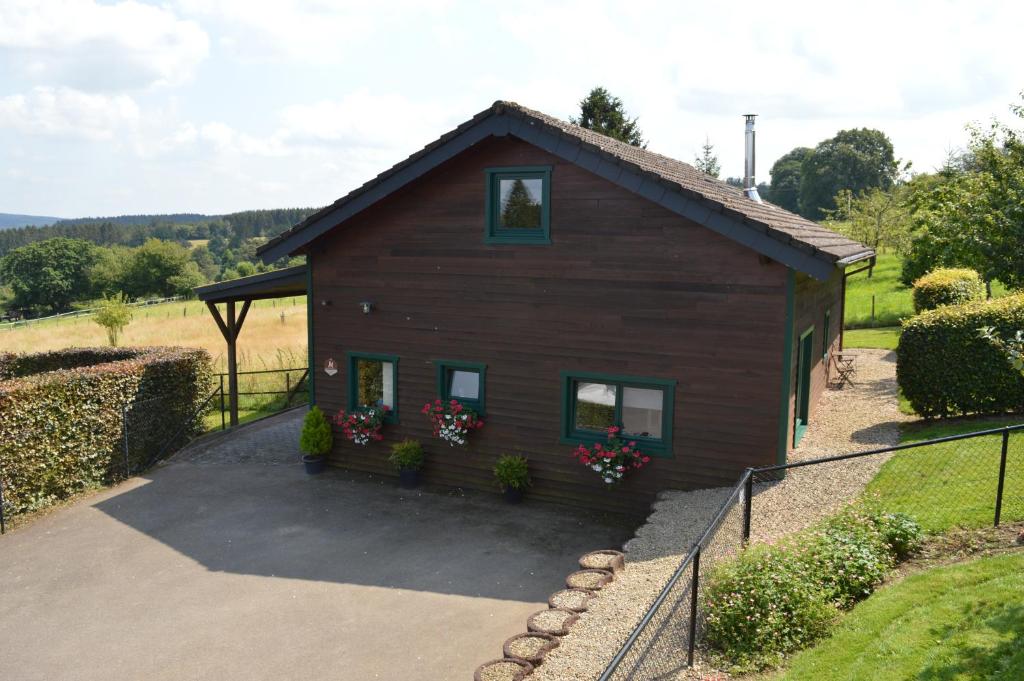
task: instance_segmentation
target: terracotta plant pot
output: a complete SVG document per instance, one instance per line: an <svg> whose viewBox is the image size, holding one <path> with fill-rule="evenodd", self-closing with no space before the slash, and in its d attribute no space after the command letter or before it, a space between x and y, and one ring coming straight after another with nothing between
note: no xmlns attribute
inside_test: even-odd
<svg viewBox="0 0 1024 681"><path fill-rule="evenodd" d="M587 553L579 559L579 564L582 569L597 569L608 570L615 574L620 573L624 568L624 553L614 550L599 550Z"/></svg>
<svg viewBox="0 0 1024 681"><path fill-rule="evenodd" d="M555 609L563 609L578 613L585 612L588 608L589 601L594 597L594 592L583 589L573 588L557 591L549 597L548 602L549 607ZM566 605L566 596L574 596L573 600L579 604Z"/></svg>
<svg viewBox="0 0 1024 681"><path fill-rule="evenodd" d="M302 460L307 474L312 475L318 474L324 471L326 467L326 458L322 456L303 455Z"/></svg>
<svg viewBox="0 0 1024 681"><path fill-rule="evenodd" d="M568 634L570 628L579 618L578 614L568 610L558 609L547 609L535 613L528 618L527 623L528 631L532 632L548 634L554 636L563 636ZM545 619L551 619L560 622L556 625L543 623Z"/></svg>
<svg viewBox="0 0 1024 681"><path fill-rule="evenodd" d="M536 632L530 632L513 636L506 640L503 646L503 652L506 658L523 660L535 666L539 664L546 654L558 646L560 642L556 636L544 633ZM531 654L522 654L522 652L516 650L517 643L524 639L528 640L533 639L541 643L538 650Z"/></svg>
<svg viewBox="0 0 1024 681"><path fill-rule="evenodd" d="M609 583L613 581L614 577L612 572L606 570L590 569L585 569L571 573L566 579L566 586L569 588L576 588L591 591L598 591Z"/></svg>
<svg viewBox="0 0 1024 681"><path fill-rule="evenodd" d="M524 490L521 488L506 487L504 490L504 497L506 502L510 504L518 504L522 502L524 494Z"/></svg>
<svg viewBox="0 0 1024 681"><path fill-rule="evenodd" d="M509 681L520 681L533 672L534 667L530 663L520 659L512 658L503 658L486 662L478 667L474 674L474 681L486 681L485 674L487 669L493 666L504 665L514 665L519 667L520 669L512 674Z"/></svg>
<svg viewBox="0 0 1024 681"><path fill-rule="evenodd" d="M420 484L420 471L417 469L401 469L399 472L399 482L401 487L405 489L414 489Z"/></svg>

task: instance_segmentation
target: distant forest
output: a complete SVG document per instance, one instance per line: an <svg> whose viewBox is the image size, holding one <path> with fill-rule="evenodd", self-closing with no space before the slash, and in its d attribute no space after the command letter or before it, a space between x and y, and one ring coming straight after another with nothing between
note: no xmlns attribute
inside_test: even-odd
<svg viewBox="0 0 1024 681"><path fill-rule="evenodd" d="M101 246L137 246L152 238L175 241L185 241L220 238L237 246L249 238L273 236L299 222L317 209L313 208L288 208L244 211L218 216L198 214L134 215L67 219L48 226L31 226L0 231L0 258L15 248L56 237L82 239Z"/></svg>

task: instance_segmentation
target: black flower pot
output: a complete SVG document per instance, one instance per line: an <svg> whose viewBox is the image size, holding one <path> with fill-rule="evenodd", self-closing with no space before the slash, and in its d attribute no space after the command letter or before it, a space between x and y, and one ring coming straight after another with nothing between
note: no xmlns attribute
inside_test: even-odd
<svg viewBox="0 0 1024 681"><path fill-rule="evenodd" d="M504 496L507 503L512 504L518 504L522 502L524 494L523 488L506 487L504 490Z"/></svg>
<svg viewBox="0 0 1024 681"><path fill-rule="evenodd" d="M326 467L326 458L322 456L303 455L302 460L307 474L312 475L318 474L324 471Z"/></svg>
<svg viewBox="0 0 1024 681"><path fill-rule="evenodd" d="M400 486L405 489L414 489L419 485L420 479L420 471L417 469L401 469L399 472L399 478Z"/></svg>

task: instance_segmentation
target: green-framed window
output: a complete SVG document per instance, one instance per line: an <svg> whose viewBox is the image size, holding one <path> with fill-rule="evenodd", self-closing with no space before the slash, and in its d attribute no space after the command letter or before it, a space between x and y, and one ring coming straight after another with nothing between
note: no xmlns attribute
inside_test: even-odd
<svg viewBox="0 0 1024 681"><path fill-rule="evenodd" d="M614 425L622 427L623 437L637 442L640 449L649 455L668 458L672 456L672 429L676 381L599 373L561 372L562 392L561 441L568 444L602 442L607 439L607 428Z"/></svg>
<svg viewBox="0 0 1024 681"><path fill-rule="evenodd" d="M390 410L384 421L391 423L398 423L398 357L393 355L356 352L349 352L347 356L348 361L347 374L348 402L349 410L353 411L375 407L387 406Z"/></svg>
<svg viewBox="0 0 1024 681"><path fill-rule="evenodd" d="M811 378L813 362L814 334L814 329L812 325L800 335L798 344L797 365L797 379L795 401L793 447L797 446L803 437L809 425Z"/></svg>
<svg viewBox="0 0 1024 681"><path fill-rule="evenodd" d="M486 364L451 360L438 360L435 362L437 369L437 388L439 397L446 401L453 399L457 400L466 407L473 409L478 415L484 415L486 403Z"/></svg>
<svg viewBox="0 0 1024 681"><path fill-rule="evenodd" d="M523 166L486 169L486 212L485 243L538 244L550 244L550 200L551 166Z"/></svg>

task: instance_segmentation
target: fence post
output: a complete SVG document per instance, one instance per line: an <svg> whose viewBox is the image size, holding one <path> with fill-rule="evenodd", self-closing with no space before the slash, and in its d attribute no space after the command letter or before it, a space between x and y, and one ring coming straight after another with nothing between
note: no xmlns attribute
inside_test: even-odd
<svg viewBox="0 0 1024 681"><path fill-rule="evenodd" d="M752 491L753 483L753 476L754 472L752 468L747 468L746 475L744 493L743 528L743 542L744 546L749 542L751 534Z"/></svg>
<svg viewBox="0 0 1024 681"><path fill-rule="evenodd" d="M220 408L222 427L222 431L226 429L225 412L224 378L224 374L220 374L220 385L219 392Z"/></svg>
<svg viewBox="0 0 1024 681"><path fill-rule="evenodd" d="M290 377L290 373L286 371L286 398L284 406L286 409L289 405L291 393Z"/></svg>
<svg viewBox="0 0 1024 681"><path fill-rule="evenodd" d="M697 630L698 596L700 562L701 552L701 548L698 544L694 557L692 565L693 572L692 573L690 615L690 626L688 646L688 666L693 668L696 636Z"/></svg>
<svg viewBox="0 0 1024 681"><path fill-rule="evenodd" d="M1009 428L1003 430L1002 435L1002 439L1000 463L995 507L994 526L997 527L1000 525L1000 520L1007 458L1009 437Z"/></svg>

